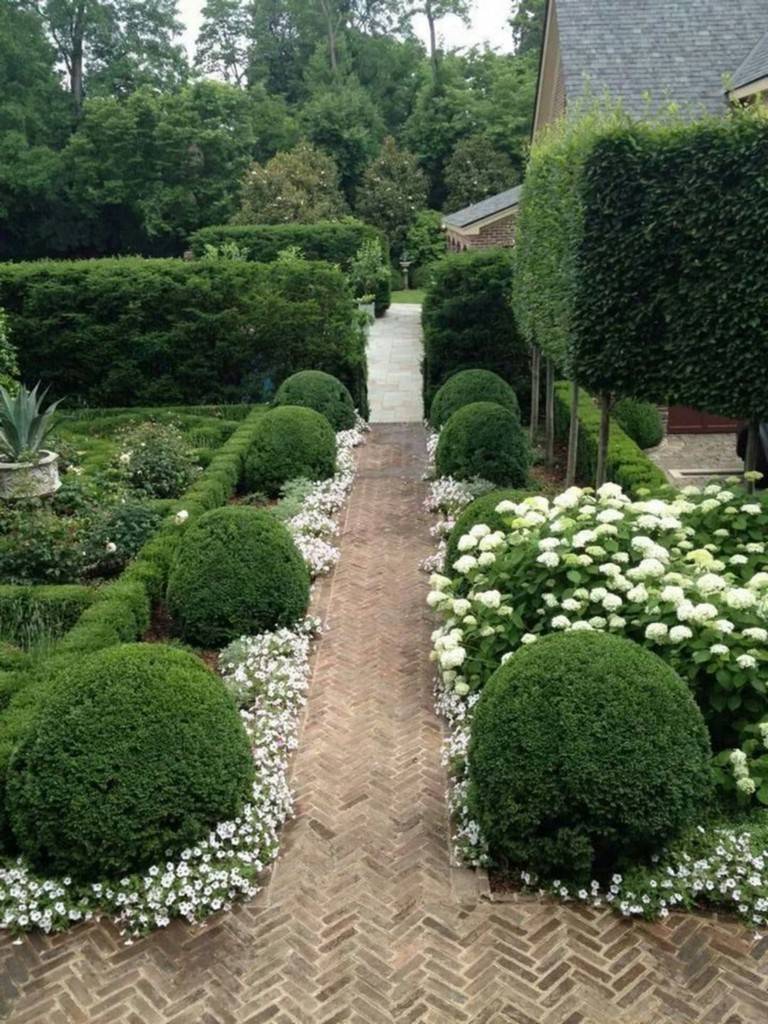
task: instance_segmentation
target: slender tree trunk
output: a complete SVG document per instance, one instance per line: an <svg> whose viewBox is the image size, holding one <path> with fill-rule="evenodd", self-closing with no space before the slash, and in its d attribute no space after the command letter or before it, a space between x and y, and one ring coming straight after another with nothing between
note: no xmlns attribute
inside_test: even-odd
<svg viewBox="0 0 768 1024"><path fill-rule="evenodd" d="M576 481L580 424L579 423L579 407L580 391L578 383L574 379L571 383L570 421L566 478L566 487L571 487L575 485Z"/></svg>
<svg viewBox="0 0 768 1024"><path fill-rule="evenodd" d="M327 32L331 69L335 77L338 70L337 37L337 28L335 14L329 0L321 0L321 6L326 19Z"/></svg>
<svg viewBox="0 0 768 1024"><path fill-rule="evenodd" d="M745 456L745 472L750 473L756 470L757 466L760 441L760 425L758 420L751 420L748 428L747 445ZM753 480L747 480L747 489L750 494L755 493L757 483Z"/></svg>
<svg viewBox="0 0 768 1024"><path fill-rule="evenodd" d="M532 351L531 366L531 403L530 426L530 438L532 443L535 442L539 424L540 414L541 363L541 354L539 349L534 347Z"/></svg>
<svg viewBox="0 0 768 1024"><path fill-rule="evenodd" d="M428 21L430 44L430 55L432 71L433 83L436 86L438 82L439 72L439 63L437 42L436 19L432 9L432 4L428 1L425 6L424 11L426 17Z"/></svg>
<svg viewBox="0 0 768 1024"><path fill-rule="evenodd" d="M596 488L601 486L607 481L607 460L610 435L610 422L611 400L609 393L602 393L600 400L600 424L596 476Z"/></svg>
<svg viewBox="0 0 768 1024"><path fill-rule="evenodd" d="M72 45L70 67L70 87L75 115L79 118L82 112L83 96L84 50L85 0L78 3L74 13L72 25Z"/></svg>
<svg viewBox="0 0 768 1024"><path fill-rule="evenodd" d="M551 468L554 464L555 430L555 367L552 359L546 359L545 409L546 465Z"/></svg>

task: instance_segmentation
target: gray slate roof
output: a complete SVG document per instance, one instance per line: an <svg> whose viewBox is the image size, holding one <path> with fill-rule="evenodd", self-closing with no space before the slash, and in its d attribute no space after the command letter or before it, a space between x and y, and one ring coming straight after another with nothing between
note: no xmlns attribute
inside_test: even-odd
<svg viewBox="0 0 768 1024"><path fill-rule="evenodd" d="M733 79L733 89L739 88L750 84L760 79L768 77L768 31L766 33L735 72Z"/></svg>
<svg viewBox="0 0 768 1024"><path fill-rule="evenodd" d="M720 113L726 103L724 77L734 75L749 50L768 28L768 0L554 0L558 17L566 91L569 102L581 95L587 81L592 95L599 97L606 93L622 99L624 108L635 117L649 114L646 96L650 95L652 110L673 100L693 116L704 112Z"/></svg>
<svg viewBox="0 0 768 1024"><path fill-rule="evenodd" d="M449 226L464 228L493 215L515 207L519 204L522 192L522 186L518 186L451 214L444 216L444 223Z"/></svg>

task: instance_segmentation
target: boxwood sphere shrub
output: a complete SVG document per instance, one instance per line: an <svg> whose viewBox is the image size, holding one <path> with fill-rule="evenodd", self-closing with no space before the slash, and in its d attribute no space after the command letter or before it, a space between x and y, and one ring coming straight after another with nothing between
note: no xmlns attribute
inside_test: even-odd
<svg viewBox="0 0 768 1024"><path fill-rule="evenodd" d="M488 682L475 709L469 751L470 805L496 861L548 875L556 874L581 881L607 873L629 860L650 854L696 819L710 798L710 744L703 718L687 686L672 669L656 655L625 639L602 633L576 632L549 636L519 650Z"/></svg>
<svg viewBox="0 0 768 1024"><path fill-rule="evenodd" d="M642 449L647 449L659 445L664 436L664 429L662 419L657 406L651 403L632 399L623 399L616 404L613 411L613 416L628 436Z"/></svg>
<svg viewBox="0 0 768 1024"><path fill-rule="evenodd" d="M441 428L457 410L469 404L484 401L495 402L509 409L520 419L520 410L518 400L512 387L497 374L489 370L473 369L458 372L448 379L437 392L432 402L430 413L430 423L436 429Z"/></svg>
<svg viewBox="0 0 768 1024"><path fill-rule="evenodd" d="M448 538L444 571L447 576L454 576L453 564L459 558L458 543L461 537L469 533L474 526L482 523L490 527L492 531L502 530L506 532L508 528L504 518L494 510L503 501L522 502L530 492L511 489L501 489L482 495L467 505L458 517Z"/></svg>
<svg viewBox="0 0 768 1024"><path fill-rule="evenodd" d="M511 411L493 402L478 402L463 407L453 414L441 431L436 454L436 468L440 476L450 476L462 480L478 477L503 486L522 487L526 486L531 458L528 439L518 417Z"/></svg>
<svg viewBox="0 0 768 1024"><path fill-rule="evenodd" d="M245 483L250 491L257 491L275 497L286 482L299 478L320 480L332 477L335 471L336 451L335 433L326 417L312 409L286 405L275 408L264 414L259 423L257 432L245 460Z"/></svg>
<svg viewBox="0 0 768 1024"><path fill-rule="evenodd" d="M186 641L208 648L218 648L245 634L254 634L295 623L306 611L309 599L309 571L286 527L268 511L242 506L230 506L207 512L187 529L169 577L167 600L174 622Z"/></svg>
<svg viewBox="0 0 768 1024"><path fill-rule="evenodd" d="M289 405L310 408L325 416L335 431L350 430L355 424L355 408L351 394L343 383L331 375L322 371L306 370L295 374L285 380L276 393L274 401L275 406Z"/></svg>
<svg viewBox="0 0 768 1024"><path fill-rule="evenodd" d="M88 880L118 876L167 861L167 850L177 852L199 841L217 822L235 817L252 794L253 762L247 737L233 701L222 682L191 653L159 645L135 644L114 646L66 665L10 761L6 799L11 824L20 849L38 869Z"/></svg>

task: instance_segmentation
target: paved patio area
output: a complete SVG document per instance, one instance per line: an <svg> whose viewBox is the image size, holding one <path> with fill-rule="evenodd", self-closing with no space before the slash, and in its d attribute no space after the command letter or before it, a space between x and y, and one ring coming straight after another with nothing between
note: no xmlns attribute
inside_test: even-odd
<svg viewBox="0 0 768 1024"><path fill-rule="evenodd" d="M421 335L421 306L417 304L393 304L383 318L376 320L371 329L368 352L369 370L369 394L372 423L419 423L423 418L421 363L423 355Z"/></svg>
<svg viewBox="0 0 768 1024"><path fill-rule="evenodd" d="M657 448L650 450L647 454L665 473L673 486L699 485L743 473L743 464L736 454L736 434L673 434L667 436Z"/></svg>

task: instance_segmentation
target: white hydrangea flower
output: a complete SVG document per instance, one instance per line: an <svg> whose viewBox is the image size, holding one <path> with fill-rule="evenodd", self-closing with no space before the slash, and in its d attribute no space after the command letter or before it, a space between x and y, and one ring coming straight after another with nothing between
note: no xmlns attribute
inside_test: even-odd
<svg viewBox="0 0 768 1024"><path fill-rule="evenodd" d="M559 509L571 509L578 506L583 496L583 490L577 487L572 487L554 498L552 504Z"/></svg>
<svg viewBox="0 0 768 1024"><path fill-rule="evenodd" d="M661 590L660 595L662 601L677 605L685 599L685 592L681 586L667 585Z"/></svg>
<svg viewBox="0 0 768 1024"><path fill-rule="evenodd" d="M669 629L665 623L651 623L646 627L645 634L645 638L654 641L663 641L667 639L669 633Z"/></svg>
<svg viewBox="0 0 768 1024"><path fill-rule="evenodd" d="M672 627L669 631L669 640L674 643L679 643L687 639L691 639L693 636L692 630L688 627L683 625L678 625Z"/></svg>
<svg viewBox="0 0 768 1024"><path fill-rule="evenodd" d="M759 643L765 643L768 639L768 632L766 629L759 627L749 627L743 630L743 636L753 640Z"/></svg>
<svg viewBox="0 0 768 1024"><path fill-rule="evenodd" d="M491 528L485 524L480 523L473 526L469 534L479 540L491 534Z"/></svg>
<svg viewBox="0 0 768 1024"><path fill-rule="evenodd" d="M560 563L560 557L555 552L549 551L545 551L537 557L536 561L547 568L556 568Z"/></svg>
<svg viewBox="0 0 768 1024"><path fill-rule="evenodd" d="M749 654L743 654L738 656L736 660L739 667L743 670L750 670L755 668L757 664L757 661L755 657Z"/></svg>
<svg viewBox="0 0 768 1024"><path fill-rule="evenodd" d="M430 576L430 585L435 590L444 590L451 586L451 580L444 575L435 573Z"/></svg>
<svg viewBox="0 0 768 1024"><path fill-rule="evenodd" d="M760 504L750 503L742 506L742 511L749 515L760 515L763 510Z"/></svg>
<svg viewBox="0 0 768 1024"><path fill-rule="evenodd" d="M463 555L454 563L453 567L460 575L466 575L477 567L477 560L474 556L468 555Z"/></svg>
<svg viewBox="0 0 768 1024"><path fill-rule="evenodd" d="M535 643L539 639L537 635L530 633L525 633L521 638L521 644L526 645L526 646Z"/></svg>
<svg viewBox="0 0 768 1024"><path fill-rule="evenodd" d="M480 568L488 568L496 562L496 555L492 552L488 551L484 551L479 554L477 561Z"/></svg>
<svg viewBox="0 0 768 1024"><path fill-rule="evenodd" d="M724 598L726 604L731 608L738 610L742 610L752 607L756 604L757 598L752 590L745 588L732 588L725 593Z"/></svg>
<svg viewBox="0 0 768 1024"><path fill-rule="evenodd" d="M756 790L756 783L750 776L744 776L737 780L736 784L739 791L747 795L753 795Z"/></svg>
<svg viewBox="0 0 768 1024"><path fill-rule="evenodd" d="M471 603L469 600L462 598L453 600L452 605L452 609L454 614L460 618L462 618L468 614L471 610Z"/></svg>
<svg viewBox="0 0 768 1024"><path fill-rule="evenodd" d="M609 612L614 612L624 605L621 597L615 594L607 594L603 599L602 604L604 609Z"/></svg>
<svg viewBox="0 0 768 1024"><path fill-rule="evenodd" d="M711 654L722 657L727 656L729 652L729 648L723 644L717 643L710 646L709 650Z"/></svg>
<svg viewBox="0 0 768 1024"><path fill-rule="evenodd" d="M518 506L513 502L508 500L504 500L496 506L495 512L501 515L511 515L516 513Z"/></svg>
<svg viewBox="0 0 768 1024"><path fill-rule="evenodd" d="M593 627L590 622L582 620L571 623L573 624L570 626L571 631L592 631Z"/></svg>
<svg viewBox="0 0 768 1024"><path fill-rule="evenodd" d="M602 524L611 524L623 521L625 517L623 513L616 509L608 508L598 513L596 520Z"/></svg>
<svg viewBox="0 0 768 1024"><path fill-rule="evenodd" d="M460 538L457 545L459 552L467 552L473 550L478 545L478 539L474 536L470 534L466 534Z"/></svg>
<svg viewBox="0 0 768 1024"><path fill-rule="evenodd" d="M554 630L565 630L570 627L571 623L568 617L563 615L559 615L554 617L551 622L551 625Z"/></svg>
<svg viewBox="0 0 768 1024"><path fill-rule="evenodd" d="M440 657L440 663L442 668L447 669L457 668L464 664L466 657L466 650L458 646L441 652Z"/></svg>
<svg viewBox="0 0 768 1024"><path fill-rule="evenodd" d="M602 499L624 498L625 496L621 487L617 484L608 482L602 485L596 492L598 497Z"/></svg>
<svg viewBox="0 0 768 1024"><path fill-rule="evenodd" d="M556 538L545 538L540 541L538 545L539 550L543 552L556 550L560 545L561 542Z"/></svg>
<svg viewBox="0 0 768 1024"><path fill-rule="evenodd" d="M505 534L499 530L483 537L480 541L478 549L482 552L488 552L495 551L505 544Z"/></svg>
<svg viewBox="0 0 768 1024"><path fill-rule="evenodd" d="M734 631L734 625L730 620L724 619L717 619L712 625L711 627L718 632L728 635Z"/></svg>
<svg viewBox="0 0 768 1024"><path fill-rule="evenodd" d="M186 509L182 509L176 513L174 517L174 521L176 525L183 525L189 518L189 513Z"/></svg>
<svg viewBox="0 0 768 1024"><path fill-rule="evenodd" d="M705 573L697 579L696 587L703 594L708 594L721 592L728 586L727 581L720 575L713 573Z"/></svg>
<svg viewBox="0 0 768 1024"><path fill-rule="evenodd" d="M497 590L491 590L479 593L474 595L476 601L479 602L490 609L497 609L501 606L502 594Z"/></svg>

